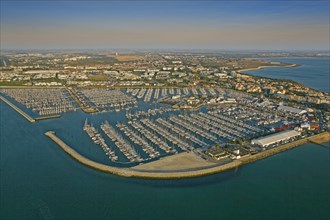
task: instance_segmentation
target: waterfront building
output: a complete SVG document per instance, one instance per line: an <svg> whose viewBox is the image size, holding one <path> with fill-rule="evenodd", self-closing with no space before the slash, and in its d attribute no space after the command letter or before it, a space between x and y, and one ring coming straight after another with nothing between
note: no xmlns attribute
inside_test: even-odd
<svg viewBox="0 0 330 220"><path fill-rule="evenodd" d="M229 155L224 149L220 148L216 148L214 149L210 149L205 152L206 155L208 155L214 159L218 160L223 159L229 157Z"/></svg>
<svg viewBox="0 0 330 220"><path fill-rule="evenodd" d="M291 140L289 139L294 138L300 136L301 133L295 130L288 130L286 131L285 131L274 134L259 138L251 140L251 144L253 145L257 145L263 147L267 147L281 142Z"/></svg>
<svg viewBox="0 0 330 220"><path fill-rule="evenodd" d="M280 105L278 108L278 110L279 110L292 113L294 114L298 114L300 115L305 113L308 111L300 109L291 107L289 106Z"/></svg>

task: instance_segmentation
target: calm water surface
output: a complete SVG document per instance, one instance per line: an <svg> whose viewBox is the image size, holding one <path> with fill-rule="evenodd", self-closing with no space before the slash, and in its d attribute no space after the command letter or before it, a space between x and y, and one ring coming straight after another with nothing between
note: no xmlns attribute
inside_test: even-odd
<svg viewBox="0 0 330 220"><path fill-rule="evenodd" d="M272 78L277 78L288 79L293 80L302 84L309 87L325 92L330 92L330 58L268 58L263 60L271 61L275 61L287 63L299 64L301 66L290 68L268 68L257 70L246 71L246 73L258 76L262 76Z"/></svg>

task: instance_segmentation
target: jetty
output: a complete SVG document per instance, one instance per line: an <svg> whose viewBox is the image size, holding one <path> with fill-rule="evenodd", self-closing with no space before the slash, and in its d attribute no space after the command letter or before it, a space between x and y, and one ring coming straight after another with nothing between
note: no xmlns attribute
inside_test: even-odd
<svg viewBox="0 0 330 220"><path fill-rule="evenodd" d="M320 140L329 142L329 132L325 132L309 137L304 138L278 147L267 150L257 154L238 159L226 164L214 164L207 166L203 165L199 167L195 167L183 169L179 166L168 170L153 169L160 166L158 165L153 166L151 163L158 163L160 161L150 162L148 166L139 165L131 168L123 168L106 165L93 161L83 156L69 146L56 136L55 132L49 131L44 134L56 143L70 156L79 162L89 167L105 172L125 177L143 178L150 179L173 179L190 178L209 175L237 168L241 166L273 155L296 147L309 142L310 141ZM172 157L179 157L176 155L175 155L162 159L166 167L166 159L169 163L173 163ZM183 154L188 154L184 152ZM191 161L192 159L187 160ZM190 155L194 153L190 153Z"/></svg>
<svg viewBox="0 0 330 220"><path fill-rule="evenodd" d="M56 118L60 118L62 116L59 114L57 115L52 115L39 117L35 118L36 122L38 120L43 120Z"/></svg>
<svg viewBox="0 0 330 220"><path fill-rule="evenodd" d="M8 100L2 96L0 94L0 99L10 106L11 107L25 118L30 122L33 123L37 121L30 116L24 112L19 108Z"/></svg>

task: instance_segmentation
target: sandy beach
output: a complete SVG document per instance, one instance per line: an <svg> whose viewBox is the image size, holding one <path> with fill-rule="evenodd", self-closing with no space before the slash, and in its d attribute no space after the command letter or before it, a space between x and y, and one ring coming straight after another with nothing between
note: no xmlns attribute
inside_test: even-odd
<svg viewBox="0 0 330 220"><path fill-rule="evenodd" d="M204 168L216 165L218 163L213 163L203 159L192 152L184 152L169 156L168 156L156 161L143 164L134 167L134 170L148 171L153 170L158 170L162 171L166 170L170 170L174 171L189 169Z"/></svg>
<svg viewBox="0 0 330 220"><path fill-rule="evenodd" d="M297 64L290 64L288 65L282 66L276 65L278 66L273 65L275 66L261 66L254 68L249 68L245 69L237 70L237 72L241 73L245 71L256 70L258 70L268 68L277 68L281 67L284 68L295 67L299 65Z"/></svg>

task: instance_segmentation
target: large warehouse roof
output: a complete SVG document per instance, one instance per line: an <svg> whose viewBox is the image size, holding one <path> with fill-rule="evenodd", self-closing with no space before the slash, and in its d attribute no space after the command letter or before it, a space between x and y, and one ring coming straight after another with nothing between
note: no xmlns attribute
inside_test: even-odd
<svg viewBox="0 0 330 220"><path fill-rule="evenodd" d="M296 114L301 114L306 113L306 110L302 110L302 109L295 108L288 106L281 105L278 107L278 111L279 110L290 112Z"/></svg>
<svg viewBox="0 0 330 220"><path fill-rule="evenodd" d="M290 138L295 137L300 135L300 132L293 130L288 130L286 131L285 131L274 134L259 138L255 139L252 140L252 144L257 144L263 146L267 146L271 144L276 143L280 141L282 141Z"/></svg>

